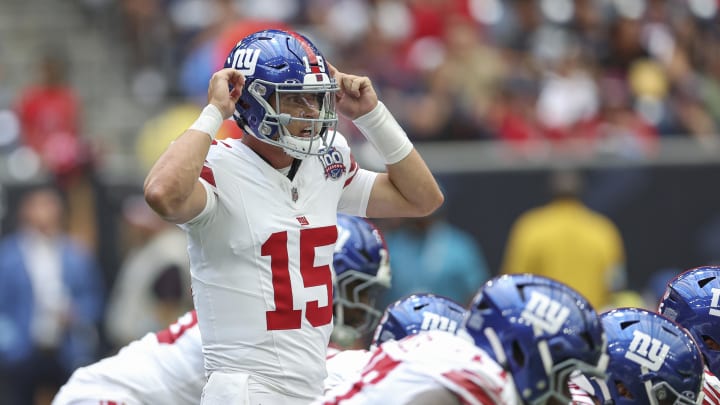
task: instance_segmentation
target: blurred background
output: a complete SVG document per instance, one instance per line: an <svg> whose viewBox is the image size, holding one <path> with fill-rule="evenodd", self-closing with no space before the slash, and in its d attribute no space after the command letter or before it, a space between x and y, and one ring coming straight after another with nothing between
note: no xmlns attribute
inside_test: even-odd
<svg viewBox="0 0 720 405"><path fill-rule="evenodd" d="M45 404L74 368L110 354L147 331L161 329L191 305L183 235L150 213L141 196L143 176L165 147L194 121L206 101L207 82L240 37L264 27L291 28L308 35L338 69L371 77L379 95L405 129L441 182L448 200L438 214L424 221L377 220L387 236L396 283L386 302L412 291L430 290L466 302L482 281L498 273L552 267L557 277L589 295L599 309L620 305L654 306L665 282L682 269L715 262L720 256L720 32L719 0L3 0L0 4L0 254L0 391L8 389L9 375L25 375L36 404ZM349 121L339 125L363 167L382 170L379 158ZM240 130L228 120L217 137L240 137ZM575 181L557 180L558 172L572 173Z"/></svg>

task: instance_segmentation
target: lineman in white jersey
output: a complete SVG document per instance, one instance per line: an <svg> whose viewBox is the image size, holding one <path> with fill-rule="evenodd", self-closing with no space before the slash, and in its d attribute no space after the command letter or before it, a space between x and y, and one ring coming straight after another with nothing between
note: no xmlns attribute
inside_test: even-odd
<svg viewBox="0 0 720 405"><path fill-rule="evenodd" d="M464 317L465 310L461 305L448 298L427 293L409 295L392 303L385 310L381 320L376 329L370 347L374 348L390 340L399 340L407 336L430 330L442 330L455 334ZM358 377L371 355L371 351L359 349L329 352L326 364L328 375L324 382L325 392L344 382L354 380Z"/></svg>
<svg viewBox="0 0 720 405"><path fill-rule="evenodd" d="M51 405L96 405L104 403L126 404L189 405L198 404L205 381L200 334L195 311L190 311L167 329L156 333L151 333L121 349L118 354L77 370L59 392ZM336 288L335 313L343 313L344 317L336 317L335 327L357 329L357 335L361 336L366 326L376 324L381 314L375 307L374 297L389 287L390 278L389 255L381 232L370 222L361 218L338 214L338 228L339 238L333 257L333 264L337 274L335 280L344 288Z"/></svg>
<svg viewBox="0 0 720 405"><path fill-rule="evenodd" d="M461 330L456 334L440 331L432 331L407 337L399 341L389 341L372 350L372 356L357 379L339 385L312 404L385 404L390 397L395 405L434 401L438 404L568 404L567 382L572 371L581 370L594 375L604 375L605 339L597 314L583 297L565 285L543 277L517 274L502 276L489 281L480 289L467 312ZM451 397L436 398L440 392L453 393Z"/></svg>
<svg viewBox="0 0 720 405"><path fill-rule="evenodd" d="M63 385L53 400L52 405L100 405L104 404L127 405L189 405L198 403L205 380L200 334L195 311L191 311L179 318L177 322L160 332L150 333L122 348L117 354L76 370L65 385Z"/></svg>
<svg viewBox="0 0 720 405"><path fill-rule="evenodd" d="M332 327L331 259L336 236L336 211L366 217L424 216L434 211L444 199L432 174L388 110L379 102L369 78L345 74L331 67L310 40L295 32L268 30L248 35L230 52L224 68L213 75L209 84L208 104L197 121L162 154L145 179L145 198L164 219L180 224L188 233L193 295L201 332L208 381L203 391L202 404L302 404L321 393L325 371L325 355ZM337 120L336 110L359 128L385 160L388 172L380 174L359 169L343 136L335 131ZM245 132L241 141L212 142L223 119L233 116Z"/></svg>
<svg viewBox="0 0 720 405"><path fill-rule="evenodd" d="M486 353L477 347L470 341L445 331L435 330L409 336L399 341L391 340L384 343L370 352L370 358L355 379L339 384L312 405L331 405L387 404L390 397L393 404L409 404L424 400L423 396L429 393L434 393L439 389L447 389L469 404L514 404L515 391L512 379L505 370ZM448 397L452 403L456 403L454 397Z"/></svg>
<svg viewBox="0 0 720 405"><path fill-rule="evenodd" d="M710 405L720 405L720 382L717 376L720 370L720 266L702 266L685 271L669 282L658 308L659 313L685 327L692 336L699 347L705 364L703 393L704 397L703 404Z"/></svg>

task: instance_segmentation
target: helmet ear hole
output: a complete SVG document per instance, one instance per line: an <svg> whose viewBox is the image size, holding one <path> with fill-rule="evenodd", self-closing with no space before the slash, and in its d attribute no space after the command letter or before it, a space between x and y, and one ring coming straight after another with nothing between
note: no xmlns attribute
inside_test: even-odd
<svg viewBox="0 0 720 405"><path fill-rule="evenodd" d="M593 347L596 345L595 344L591 336L586 332L583 332L579 334L579 335L582 340L585 341L588 346L589 347Z"/></svg>
<svg viewBox="0 0 720 405"><path fill-rule="evenodd" d="M525 365L526 357L520 345L517 341L513 341L512 344L512 357L514 361L518 366L518 367L523 368Z"/></svg>
<svg viewBox="0 0 720 405"><path fill-rule="evenodd" d="M715 280L715 277L708 277L698 281L698 285L701 289L702 288L707 284L712 281Z"/></svg>
<svg viewBox="0 0 720 405"><path fill-rule="evenodd" d="M623 398L626 398L631 400L635 398L634 397L631 392L625 385L622 381L616 380L615 379L614 383L619 396Z"/></svg>
<svg viewBox="0 0 720 405"><path fill-rule="evenodd" d="M710 350L719 351L720 349L720 343L719 343L710 336L706 335L702 335L702 340L706 347L707 346Z"/></svg>

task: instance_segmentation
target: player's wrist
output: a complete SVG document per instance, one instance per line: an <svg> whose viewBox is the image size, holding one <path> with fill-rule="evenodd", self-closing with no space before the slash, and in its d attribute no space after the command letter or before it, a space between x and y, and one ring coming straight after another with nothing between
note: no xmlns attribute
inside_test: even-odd
<svg viewBox="0 0 720 405"><path fill-rule="evenodd" d="M213 104L208 104L202 111L200 115L196 120L196 121L188 128L206 133L209 137L211 142L214 140L223 122L223 117L221 111Z"/></svg>
<svg viewBox="0 0 720 405"><path fill-rule="evenodd" d="M379 100L377 106L371 111L364 115L353 120L353 122L368 140L383 157L387 164L393 164L398 162L405 158L413 149L413 145L405 132L382 102Z"/></svg>

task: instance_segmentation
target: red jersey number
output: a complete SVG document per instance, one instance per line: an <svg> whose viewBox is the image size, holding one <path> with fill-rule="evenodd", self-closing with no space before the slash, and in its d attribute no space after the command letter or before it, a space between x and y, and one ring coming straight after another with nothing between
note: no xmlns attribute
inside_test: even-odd
<svg viewBox="0 0 720 405"><path fill-rule="evenodd" d="M332 278L329 264L315 266L315 251L317 247L334 244L337 237L337 226L332 226L304 229L300 230L300 273L303 280L304 288L326 285L327 297L327 306L319 306L319 301L311 301L306 303L305 316L312 326L317 327L329 324L332 320ZM288 262L287 231L272 234L262 246L261 255L270 256L275 307L275 310L266 312L267 330L274 330L301 329L302 310L293 308L293 295Z"/></svg>

